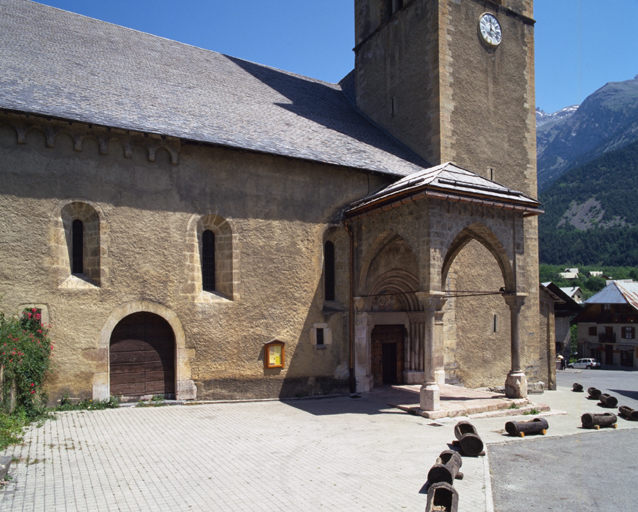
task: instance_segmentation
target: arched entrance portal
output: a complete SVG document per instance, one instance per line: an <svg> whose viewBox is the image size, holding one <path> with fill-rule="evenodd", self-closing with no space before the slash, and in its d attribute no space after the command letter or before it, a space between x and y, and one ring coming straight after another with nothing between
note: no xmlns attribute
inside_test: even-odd
<svg viewBox="0 0 638 512"><path fill-rule="evenodd" d="M109 355L110 365L110 392L113 397L136 398L151 395L160 395L166 398L175 398L175 338L172 328L164 318L148 312L139 312L127 316L118 323L111 334Z"/></svg>

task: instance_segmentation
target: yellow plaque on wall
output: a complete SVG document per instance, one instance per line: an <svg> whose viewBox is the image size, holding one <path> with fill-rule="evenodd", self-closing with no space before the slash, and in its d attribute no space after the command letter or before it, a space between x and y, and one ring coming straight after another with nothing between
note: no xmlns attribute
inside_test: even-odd
<svg viewBox="0 0 638 512"><path fill-rule="evenodd" d="M284 368L284 343L277 340L273 340L265 345L264 350L265 351L264 358L265 368Z"/></svg>
<svg viewBox="0 0 638 512"><path fill-rule="evenodd" d="M269 347L270 351L270 365L281 365L281 346L274 345Z"/></svg>

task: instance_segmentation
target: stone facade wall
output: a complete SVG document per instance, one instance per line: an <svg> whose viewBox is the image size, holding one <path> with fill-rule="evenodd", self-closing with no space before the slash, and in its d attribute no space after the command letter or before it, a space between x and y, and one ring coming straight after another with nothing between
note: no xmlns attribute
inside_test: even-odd
<svg viewBox="0 0 638 512"><path fill-rule="evenodd" d="M8 114L0 116L0 155L2 230L0 308L11 315L27 304L37 304L49 318L56 343L55 368L47 384L53 401L67 389L72 397L108 396L108 343L110 332L122 316L140 310L159 314L183 330L183 346L176 347L179 396L198 399L289 396L348 391L348 331L347 322L349 239L342 225L334 224L344 206L386 183L383 179L346 169L235 150L187 144L144 135L46 119ZM86 237L99 256L99 272L86 280L71 274L66 234L69 218L83 215L94 218L98 235ZM198 234L206 227L218 234L221 279L218 294L200 291ZM337 265L336 300L325 308L322 282L323 243L329 237L335 244ZM264 370L263 344L275 338L286 342L287 367L280 370ZM330 344L318 350L311 337L315 324L326 324L331 330Z"/></svg>
<svg viewBox="0 0 638 512"><path fill-rule="evenodd" d="M416 0L405 3L405 7L388 20L384 20L380 13L383 2L379 0L356 0L357 45L355 49L355 63L356 101L359 108L431 164L436 165L442 161L441 148L444 135L440 124L441 94L445 94L445 89L439 86L440 77L439 58L439 0Z"/></svg>

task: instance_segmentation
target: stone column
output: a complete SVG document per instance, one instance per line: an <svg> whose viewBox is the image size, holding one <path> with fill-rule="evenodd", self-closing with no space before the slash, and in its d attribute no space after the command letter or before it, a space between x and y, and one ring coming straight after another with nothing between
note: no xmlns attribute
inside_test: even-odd
<svg viewBox="0 0 638 512"><path fill-rule="evenodd" d="M421 311L408 313L409 327L409 354L406 353L406 358L409 359L409 365L406 365L405 380L405 384L419 384L423 382L423 363L424 356L423 351L425 323L425 314Z"/></svg>
<svg viewBox="0 0 638 512"><path fill-rule="evenodd" d="M435 369L435 380L439 387L445 384L444 353L444 320L443 322L444 313L441 309L435 312L435 330L434 334L435 350L435 359L434 363Z"/></svg>
<svg viewBox="0 0 638 512"><path fill-rule="evenodd" d="M371 390L373 386L373 378L371 372L371 357L370 336L371 332L369 323L370 319L369 315L365 312L365 299L360 297L354 297L355 313L355 351L354 366L357 391L362 391L366 392Z"/></svg>
<svg viewBox="0 0 638 512"><path fill-rule="evenodd" d="M437 383L436 376L436 364L438 356L436 338L436 317L437 313L442 315L442 308L446 301L443 292L417 292L416 294L425 311L424 369L424 382L420 391L420 409L426 411L434 411L440 409L440 389Z"/></svg>
<svg viewBox="0 0 638 512"><path fill-rule="evenodd" d="M507 397L512 398L527 398L527 382L526 377L521 368L520 357L521 348L520 345L520 330L519 326L520 312L525 300L526 294L516 294L504 295L505 302L510 307L511 323L511 369L507 377L505 384L505 392Z"/></svg>

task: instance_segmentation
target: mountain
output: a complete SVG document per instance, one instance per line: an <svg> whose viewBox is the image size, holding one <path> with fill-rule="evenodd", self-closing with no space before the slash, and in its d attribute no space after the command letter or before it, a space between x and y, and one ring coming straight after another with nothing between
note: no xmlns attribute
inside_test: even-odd
<svg viewBox="0 0 638 512"><path fill-rule="evenodd" d="M554 113L549 114L538 108L536 110L536 124L537 130L542 126L546 125L550 123L554 126L561 121L572 116L575 113L579 106L577 104L572 106L566 107ZM546 126L543 131L544 132L551 128L550 126Z"/></svg>
<svg viewBox="0 0 638 512"><path fill-rule="evenodd" d="M638 75L632 80L608 83L592 94L579 106L568 107L550 115L540 110L536 111L537 129L538 182L539 191L545 190L551 182L557 179L568 169L580 166L595 159L606 152L618 149L638 139Z"/></svg>
<svg viewBox="0 0 638 512"><path fill-rule="evenodd" d="M618 149L611 150L584 165L571 169L555 180L539 196L546 213L539 218L540 263L559 264L599 264L623 266L635 266L638 261L638 139Z"/></svg>

